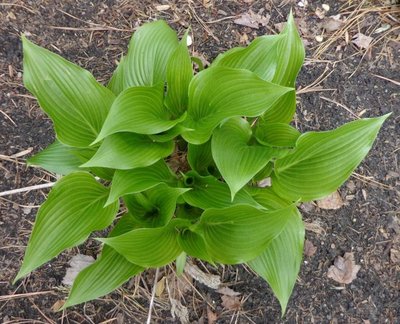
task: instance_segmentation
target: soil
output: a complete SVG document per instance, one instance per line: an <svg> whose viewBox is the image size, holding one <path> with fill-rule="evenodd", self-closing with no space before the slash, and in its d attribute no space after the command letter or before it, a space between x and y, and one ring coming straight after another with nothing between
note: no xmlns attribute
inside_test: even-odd
<svg viewBox="0 0 400 324"><path fill-rule="evenodd" d="M22 82L22 49L19 35L25 32L32 41L57 53L92 72L99 81L106 83L121 55L125 53L129 39L135 27L149 20L164 18L181 34L191 25L193 33L193 52L202 53L204 60L212 61L217 54L234 46L244 45L256 36L278 31L275 24L282 22L292 6L306 43L307 59L298 79L297 89L309 89L298 94L298 108L295 124L302 131L331 129L355 118L354 114L366 117L394 112L384 125L372 150L353 176L338 190L346 205L336 210L322 210L312 203L301 206L304 221L308 223L306 237L316 248L315 254L305 257L285 316L281 319L279 305L265 282L251 273L243 266L213 268L199 264L201 268L221 277L222 282L241 294L239 307L231 310L222 304L221 295L197 281L181 302L188 309L191 323L232 323L400 323L400 225L399 221L400 85L400 55L399 6L387 7L387 3L363 1L363 15L341 37L335 38L334 32L322 33L321 21L314 12L324 4L330 4L329 16L340 13L347 18L362 1L310 1L306 7L299 6L306 1L160 1L113 0L103 1L52 0L17 0L0 6L0 192L55 180L54 176L42 170L26 167L24 160L53 141L54 134L50 120L40 111L36 102L24 88ZM52 306L66 297L67 291L61 282L72 256L79 253L95 256L99 247L92 239L83 245L65 252L15 285L11 283L19 268L38 206L43 202L48 191L44 189L0 198L0 319L5 323L144 323L147 316L150 292L154 281L154 270L148 271L108 296L62 312L54 312ZM361 266L356 279L350 284L342 285L327 277L327 272L337 256L343 256L345 252L353 252L356 264ZM168 295L165 291L156 297L152 318L154 322L180 322L172 317ZM267 25L256 29L235 24L233 16L250 11L271 17ZM375 38L370 49L361 49L350 42L359 31ZM326 71L332 73L314 88L305 88ZM332 39L332 43L322 55L316 56L319 46ZM387 23L392 28L377 34L373 31ZM168 268L161 269L160 278L172 271ZM316 35L323 35L323 43L316 42ZM170 5L168 9L160 11L158 5Z"/></svg>

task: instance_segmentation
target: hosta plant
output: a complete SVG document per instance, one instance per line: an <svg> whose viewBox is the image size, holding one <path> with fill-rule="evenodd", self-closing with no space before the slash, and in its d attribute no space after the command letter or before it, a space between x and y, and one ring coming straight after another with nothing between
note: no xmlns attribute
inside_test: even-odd
<svg viewBox="0 0 400 324"><path fill-rule="evenodd" d="M74 282L64 308L105 295L145 269L164 266L178 259L179 271L188 256L206 261L213 265L245 263L267 281L285 312L301 263L305 228L296 205L327 196L341 186L369 151L386 116L356 120L330 131L301 133L291 125L296 106L295 81L304 59L304 49L291 15L284 29L279 35L258 37L245 48L234 48L218 56L205 70L197 58L191 57L187 44L187 32L179 41L175 32L163 20L147 23L137 30L130 41L128 53L121 60L107 86L98 83L89 72L34 44L23 37L24 83L53 122L56 135L55 142L28 160L29 164L62 175L39 210L20 270L15 280L22 278L66 249L82 244L94 232L109 229L107 237L94 238L103 244L102 252L94 263L80 272ZM271 178L271 186L262 188L256 184L264 178Z"/></svg>

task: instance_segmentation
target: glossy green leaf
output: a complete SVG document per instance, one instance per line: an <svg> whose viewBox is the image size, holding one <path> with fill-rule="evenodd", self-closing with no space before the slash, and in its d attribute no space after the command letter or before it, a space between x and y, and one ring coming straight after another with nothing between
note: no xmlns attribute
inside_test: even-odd
<svg viewBox="0 0 400 324"><path fill-rule="evenodd" d="M241 116L255 117L264 113L273 106L276 101L284 94L294 90L294 89L283 87L263 80L254 73L247 70L216 66L205 70L196 75L192 80L189 86L189 105L187 118L182 125L195 130L190 132L184 132L182 135L187 142L194 144L200 144L205 143L209 139L214 128L225 119L230 117Z"/></svg>
<svg viewBox="0 0 400 324"><path fill-rule="evenodd" d="M91 148L83 149L85 148L79 148L68 146L63 144L57 140L51 144L43 150L31 157L27 161L27 166L39 166L46 170L53 172L57 174L66 175L72 172L77 171L83 171L80 167L81 164L87 161L90 157L94 155L95 150Z"/></svg>
<svg viewBox="0 0 400 324"><path fill-rule="evenodd" d="M381 126L389 114L378 118L362 119L351 122L331 131L319 132L309 132L300 136L297 142L295 151L291 154L283 158L276 161L274 174L272 178L272 184L276 193L283 197L296 201L308 201L318 199L328 195L334 191L350 176L353 171L363 159L371 148Z"/></svg>
<svg viewBox="0 0 400 324"><path fill-rule="evenodd" d="M172 119L172 116L164 105L163 100L164 89L162 84L150 87L141 86L139 87L132 87L125 90L117 97L112 106L99 135L94 143L98 142L110 135L121 132L131 132L141 134L155 134L169 130L177 124L185 119L186 115L184 113L179 119Z"/></svg>
<svg viewBox="0 0 400 324"><path fill-rule="evenodd" d="M195 171L199 174L204 176L209 175L214 175L216 171L216 166L212 156L211 147L211 141L198 145L188 143L187 155L187 159L191 169Z"/></svg>
<svg viewBox="0 0 400 324"><path fill-rule="evenodd" d="M67 300L62 309L91 300L106 295L119 287L135 275L143 271L144 268L131 263L109 246L105 245L99 258L92 264L86 268L80 271L74 282ZM131 215L128 214L123 216L108 237L118 236L130 231L134 228L134 223Z"/></svg>
<svg viewBox="0 0 400 324"><path fill-rule="evenodd" d="M109 86L117 95L121 91L133 86L153 86L164 82L166 78L166 69L169 59L179 44L175 31L169 27L165 21L160 20L145 24L139 28L134 34L130 42L128 52L124 59L117 68L110 82Z"/></svg>
<svg viewBox="0 0 400 324"><path fill-rule="evenodd" d="M212 176L201 176L194 172L190 172L186 174L186 185L193 189L183 194L183 197L186 202L191 205L202 209L215 208L222 208L238 204L248 204L256 207L260 207L244 189L238 192L233 200L231 198L231 194L227 184L218 180Z"/></svg>
<svg viewBox="0 0 400 324"><path fill-rule="evenodd" d="M180 42L180 43L171 56L168 63L166 72L167 84L168 88L165 103L171 113L175 116L180 116L187 110L188 104L188 90L189 84L193 76L193 72L191 58L189 54L187 43L187 31Z"/></svg>
<svg viewBox="0 0 400 324"><path fill-rule="evenodd" d="M113 178L109 197L106 204L112 203L120 197L125 195L144 191L153 187L161 183L166 183L171 185L175 184L177 180L175 175L169 168L167 164L162 160L160 160L154 164L147 167L137 168L129 170L117 170Z"/></svg>
<svg viewBox="0 0 400 324"><path fill-rule="evenodd" d="M129 261L144 267L161 267L171 262L178 257L182 250L178 243L177 238L179 234L178 230L175 227L175 222L172 222L164 227L150 228L142 228L136 229L116 237L97 239L100 241L108 245L113 248L122 255Z"/></svg>
<svg viewBox="0 0 400 324"><path fill-rule="evenodd" d="M167 131L156 134L151 134L150 133L149 138L153 140L153 141L160 142L164 143L174 139L181 134L186 131L191 131L191 130L185 127L180 124L177 124L172 128ZM186 118L186 114L185 114L180 118Z"/></svg>
<svg viewBox="0 0 400 324"><path fill-rule="evenodd" d="M251 143L252 134L252 130L248 122L242 118L236 117L224 122L220 127L215 129L213 135L211 145L213 157L219 171L230 188L232 201L238 191L244 187L260 170L262 170L273 157L273 150L268 147L260 145L257 143Z"/></svg>
<svg viewBox="0 0 400 324"><path fill-rule="evenodd" d="M192 230L203 237L209 254L213 260L226 264L236 264L245 262L253 259L262 253L270 242L281 233L293 211L294 206L290 206L282 209L271 211L258 209L248 205L238 205L221 209L209 209L204 211L199 223L193 226Z"/></svg>
<svg viewBox="0 0 400 324"><path fill-rule="evenodd" d="M110 225L118 210L119 204L115 203L103 209L108 195L108 189L103 186L96 181L93 176L85 172L75 172L60 179L50 192L47 200L39 209L29 242L26 250L24 260L21 268L15 280L17 280L23 277L33 270L54 257L64 250L78 245L84 242L91 232L97 230L101 230Z"/></svg>
<svg viewBox="0 0 400 324"><path fill-rule="evenodd" d="M248 264L251 268L268 282L274 293L280 302L282 310L282 314L284 314L289 299L296 281L300 268L302 259L305 234L304 226L299 211L294 207L287 223L282 231L277 237L272 240L263 253L253 260L249 261ZM286 207L290 203L279 197L269 189L257 189L253 195L254 199L267 208L272 210Z"/></svg>
<svg viewBox="0 0 400 324"><path fill-rule="evenodd" d="M77 147L87 147L97 136L107 115L115 96L110 90L99 84L89 72L69 62L58 55L53 53L30 42L23 35L24 72L23 77L25 86L38 100L41 107L52 120L59 140L65 144Z"/></svg>
<svg viewBox="0 0 400 324"><path fill-rule="evenodd" d="M187 254L184 252L182 252L177 258L175 264L176 262L176 274L179 276L183 274L184 270L187 260Z"/></svg>
<svg viewBox="0 0 400 324"><path fill-rule="evenodd" d="M172 141L164 143L153 142L148 136L132 133L116 133L104 139L98 150L91 160L82 165L82 167L101 167L126 170L136 168L149 166L172 153L174 148L174 144Z"/></svg>
<svg viewBox="0 0 400 324"><path fill-rule="evenodd" d="M255 136L257 140L261 144L274 147L295 147L297 139L301 135L300 132L290 125L283 123L269 123L264 121L260 121L257 125L255 132Z"/></svg>
<svg viewBox="0 0 400 324"><path fill-rule="evenodd" d="M160 183L155 187L144 192L124 196L124 200L128 209L137 223L144 227L161 227L166 225L170 221L174 214L178 197L189 190L188 188L172 188L163 183Z"/></svg>

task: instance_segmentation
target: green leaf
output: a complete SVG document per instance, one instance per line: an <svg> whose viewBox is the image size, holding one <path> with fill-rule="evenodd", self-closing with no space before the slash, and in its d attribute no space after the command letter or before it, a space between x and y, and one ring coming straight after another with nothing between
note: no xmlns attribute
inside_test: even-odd
<svg viewBox="0 0 400 324"><path fill-rule="evenodd" d="M144 192L124 196L124 200L130 212L133 216L136 222L142 227L161 227L166 225L170 221L174 214L178 197L189 190L188 188L172 188L163 183L160 183L155 187Z"/></svg>
<svg viewBox="0 0 400 324"><path fill-rule="evenodd" d="M161 20L145 24L139 28L134 34L130 42L128 52L126 56L114 73L109 86L117 95L121 91L133 86L152 86L164 82L166 78L166 69L169 59L179 44L175 31L170 28L165 21Z"/></svg>
<svg viewBox="0 0 400 324"><path fill-rule="evenodd" d="M103 229L110 225L118 210L119 204L115 203L103 209L108 195L108 189L98 183L90 174L83 172L75 172L60 179L50 192L47 200L39 209L30 239L27 246L23 263L15 281L23 277L33 270L56 256L64 250L78 245L84 242L92 231Z"/></svg>
<svg viewBox="0 0 400 324"><path fill-rule="evenodd" d="M273 106L276 101L284 94L294 90L294 89L283 87L260 79L255 73L245 70L217 66L205 70L196 75L192 80L189 86L189 102L188 115L183 125L195 131L185 132L182 135L187 142L194 144L200 144L205 143L209 139L214 128L226 118L238 116L256 117L264 113Z"/></svg>
<svg viewBox="0 0 400 324"><path fill-rule="evenodd" d="M215 208L222 208L238 204L248 204L256 207L260 207L260 205L254 201L252 197L243 189L237 193L232 201L229 188L227 184L217 180L214 176L207 176L203 177L192 171L186 174L186 186L187 186L193 189L183 194L183 197L186 202L191 205L202 209Z"/></svg>
<svg viewBox="0 0 400 324"><path fill-rule="evenodd" d="M273 151L271 148L250 142L252 135L252 130L248 122L240 117L236 117L224 122L220 127L215 129L213 135L211 145L213 157L219 171L230 188L232 201L237 192L241 189L261 170L262 170L273 157Z"/></svg>
<svg viewBox="0 0 400 324"><path fill-rule="evenodd" d="M171 56L168 63L166 76L168 88L167 94L165 99L165 103L171 113L175 116L180 116L187 110L188 104L188 90L189 84L193 76L193 72L191 58L189 54L187 43L187 38L188 32L186 32L179 45Z"/></svg>
<svg viewBox="0 0 400 324"><path fill-rule="evenodd" d="M109 135L121 132L130 132L142 134L155 134L166 131L170 129L186 118L186 113L177 119L172 119L172 116L164 105L163 100L164 89L162 84L151 87L139 86L141 87L132 87L125 90L117 97L112 106L99 135L94 143L97 143Z"/></svg>
<svg viewBox="0 0 400 324"><path fill-rule="evenodd" d="M172 128L167 131L159 133L160 134L153 134L149 135L149 139L150 137L153 141L160 142L167 142L173 139L174 139L183 132L185 131L189 131L191 130L185 127L180 124L177 124ZM182 118L186 118L186 113L181 117Z"/></svg>
<svg viewBox="0 0 400 324"><path fill-rule="evenodd" d="M176 262L176 274L179 276L183 274L184 270L187 260L187 254L184 252L183 252L177 257Z"/></svg>
<svg viewBox="0 0 400 324"><path fill-rule="evenodd" d="M181 247L187 254L191 256L205 261L210 263L214 263L212 259L207 250L205 242L203 238L200 234L194 232L189 229L185 229L179 234L178 241Z"/></svg>
<svg viewBox="0 0 400 324"><path fill-rule="evenodd" d="M216 166L212 156L211 147L211 141L206 142L206 143L198 145L188 143L187 155L187 159L191 169L195 171L199 174L204 176L209 175L215 175L216 170Z"/></svg>
<svg viewBox="0 0 400 324"><path fill-rule="evenodd" d="M302 41L296 29L295 22L291 13L284 29L279 35L257 37L248 47L231 49L218 57L212 66L223 66L235 68L246 69L255 72L260 78L283 86L294 87L296 78L304 61L305 53ZM262 117L270 122L280 122L287 123L292 120L296 106L296 98L294 92L289 92L277 100L274 104Z"/></svg>
<svg viewBox="0 0 400 324"><path fill-rule="evenodd" d="M281 123L269 123L262 120L257 124L255 132L255 136L257 140L260 144L269 146L274 147L295 147L297 139L301 135L300 132L293 127L287 124Z"/></svg>
<svg viewBox="0 0 400 324"><path fill-rule="evenodd" d="M106 295L119 287L135 275L143 271L144 268L131 263L109 246L105 245L100 256L96 261L88 267L80 271L74 282L67 300L62 309L91 300ZM130 231L134 228L134 223L130 214L125 214L110 234L109 237L117 236Z"/></svg>
<svg viewBox="0 0 400 324"><path fill-rule="evenodd" d="M162 160L160 160L152 165L147 167L137 168L129 170L117 170L114 175L109 196L107 201L107 205L115 201L120 197L125 195L144 191L153 187L161 183L166 183L172 185L176 184L176 176L169 168L167 164Z"/></svg>
<svg viewBox="0 0 400 324"><path fill-rule="evenodd" d="M22 36L24 60L24 85L38 100L41 107L52 120L59 140L65 144L77 147L87 147L98 135L112 103L115 97L111 91L99 84L89 72L73 64L53 53L32 43Z"/></svg>
<svg viewBox="0 0 400 324"><path fill-rule="evenodd" d="M116 237L108 238L102 238L98 240L110 246L132 263L145 267L161 267L171 262L178 257L178 255L182 253L182 250L178 243L177 239L179 232L175 227L176 223L172 222L164 227L150 228L142 228L136 229Z"/></svg>
<svg viewBox="0 0 400 324"><path fill-rule="evenodd" d="M174 144L172 141L164 143L153 142L148 136L132 133L116 133L104 139L98 150L91 160L80 166L83 167L101 167L126 170L135 168L144 167L151 165L163 158L168 156L174 151Z"/></svg>
<svg viewBox="0 0 400 324"><path fill-rule="evenodd" d="M318 199L328 195L334 191L350 176L353 171L364 158L370 150L380 128L384 121L390 115L385 115L377 118L362 119L351 122L340 127L335 130L322 132L309 132L300 136L297 142L295 151L291 154L275 162L275 171L271 181L275 192L281 196L296 201L308 201Z"/></svg>
<svg viewBox="0 0 400 324"><path fill-rule="evenodd" d="M262 253L270 242L282 232L295 206L290 206L282 209L271 211L258 209L254 207L246 205L236 205L222 209L211 209L205 210L198 224L193 225L191 229L203 237L209 254L213 260L226 264L236 264L245 262L253 259Z"/></svg>
<svg viewBox="0 0 400 324"><path fill-rule="evenodd" d="M94 155L95 151L94 149L90 148L85 149L68 146L63 144L56 139L55 142L51 144L46 148L32 157L27 160L27 166L39 166L46 170L53 172L57 174L66 175L75 171L83 171L79 166L83 163L87 161L90 157Z"/></svg>
<svg viewBox="0 0 400 324"><path fill-rule="evenodd" d="M296 281L299 270L301 265L305 232L303 223L298 212L293 212L283 230L267 247L262 254L253 260L249 261L248 264L254 271L268 282L274 293L280 302L283 315L285 313L286 307Z"/></svg>

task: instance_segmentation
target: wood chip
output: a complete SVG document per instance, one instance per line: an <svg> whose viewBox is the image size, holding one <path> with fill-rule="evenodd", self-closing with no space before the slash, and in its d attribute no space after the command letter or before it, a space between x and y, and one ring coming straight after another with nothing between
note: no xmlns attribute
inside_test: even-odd
<svg viewBox="0 0 400 324"><path fill-rule="evenodd" d="M219 288L221 283L220 278L219 276L207 273L205 273L198 268L197 266L192 264L188 262L185 266L185 272L195 280L213 289L217 289Z"/></svg>
<svg viewBox="0 0 400 324"><path fill-rule="evenodd" d="M235 25L236 24L245 26L256 29L259 29L260 25L262 26L266 26L270 20L270 16L268 15L264 16L256 13L250 10L249 12L243 14L238 18L234 20Z"/></svg>
<svg viewBox="0 0 400 324"><path fill-rule="evenodd" d="M73 256L71 260L70 261L70 266L67 270L65 275L62 281L63 284L68 286L72 286L73 282L80 271L84 269L93 263L96 260L91 256L89 256L81 254L76 254L78 255Z"/></svg>
<svg viewBox="0 0 400 324"><path fill-rule="evenodd" d="M212 311L210 307L208 305L207 308L207 315L208 323L211 324L215 324L217 321L218 317L216 313Z"/></svg>
<svg viewBox="0 0 400 324"><path fill-rule="evenodd" d="M171 305L171 309L170 311L173 318L173 319L178 318L181 324L186 324L190 323L189 318L189 312L186 306L182 305L181 302L175 299L171 298L170 301Z"/></svg>
<svg viewBox="0 0 400 324"><path fill-rule="evenodd" d="M327 276L332 279L339 283L344 284L350 284L357 276L358 271L360 270L360 266L355 264L354 258L354 254L351 252L346 252L343 257L339 256L335 259L334 264L328 270Z"/></svg>
<svg viewBox="0 0 400 324"><path fill-rule="evenodd" d="M165 11L170 9L170 5L157 5L156 8L156 10L161 11Z"/></svg>

